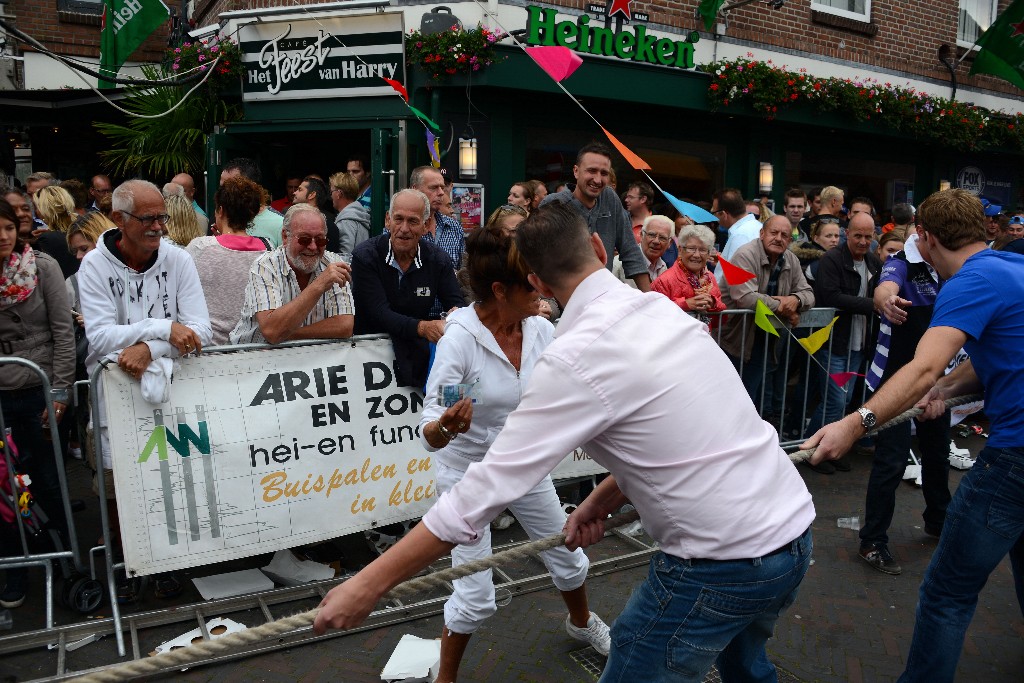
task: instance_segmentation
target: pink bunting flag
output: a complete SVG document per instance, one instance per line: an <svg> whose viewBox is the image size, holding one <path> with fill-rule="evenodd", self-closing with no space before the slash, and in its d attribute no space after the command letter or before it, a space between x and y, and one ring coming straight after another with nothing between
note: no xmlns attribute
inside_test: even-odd
<svg viewBox="0 0 1024 683"><path fill-rule="evenodd" d="M830 378L841 388L844 388L851 379L855 377L865 377L865 375L861 373L852 372L846 371L848 372L842 372L830 374Z"/></svg>
<svg viewBox="0 0 1024 683"><path fill-rule="evenodd" d="M396 91L402 96L404 100L408 103L409 99L407 91L404 85L397 81L392 79L384 78L385 81Z"/></svg>
<svg viewBox="0 0 1024 683"><path fill-rule="evenodd" d="M732 264L719 255L718 259L719 263L722 267L723 272L726 282L731 286L738 286L756 277L756 275L744 269Z"/></svg>
<svg viewBox="0 0 1024 683"><path fill-rule="evenodd" d="M642 159L622 143L606 129L602 128L602 130L616 149L620 152L630 165L636 170L651 170L651 167Z"/></svg>
<svg viewBox="0 0 1024 683"><path fill-rule="evenodd" d="M528 55L553 79L557 82L561 82L573 74L582 64L582 58L576 53L564 46L542 46L525 48Z"/></svg>

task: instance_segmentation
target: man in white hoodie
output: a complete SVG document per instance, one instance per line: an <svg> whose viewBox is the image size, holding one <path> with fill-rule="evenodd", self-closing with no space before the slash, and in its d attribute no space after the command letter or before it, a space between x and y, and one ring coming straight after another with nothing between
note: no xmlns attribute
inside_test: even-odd
<svg viewBox="0 0 1024 683"><path fill-rule="evenodd" d="M83 259L78 275L81 305L89 347L87 369L91 373L103 358L115 353L120 369L140 381L154 362L199 352L213 337L205 299L194 263L186 250L162 246L161 238L166 232L166 207L160 190L154 184L140 180L129 180L115 189L112 196L112 219L117 227L102 233L95 249ZM109 471L112 467L105 411L100 393L98 421L101 434L103 468ZM107 472L107 499L113 500L112 479ZM102 392L102 381L96 390Z"/></svg>

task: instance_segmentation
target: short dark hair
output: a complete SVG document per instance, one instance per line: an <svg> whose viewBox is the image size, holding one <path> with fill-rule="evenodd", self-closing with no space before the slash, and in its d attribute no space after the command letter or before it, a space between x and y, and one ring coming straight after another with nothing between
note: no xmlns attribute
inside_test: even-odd
<svg viewBox="0 0 1024 683"><path fill-rule="evenodd" d="M261 174L259 166L257 162L249 158L243 157L238 157L227 162L221 170L224 171L238 170L240 174L258 184L261 183Z"/></svg>
<svg viewBox="0 0 1024 683"><path fill-rule="evenodd" d="M482 302L493 298L492 284L496 282L509 286L528 287L527 276L530 270L510 235L506 234L499 225L490 225L473 231L466 242L467 262L467 280L476 300Z"/></svg>
<svg viewBox="0 0 1024 683"><path fill-rule="evenodd" d="M529 217L518 226L515 239L517 247L533 271L540 279L549 284L558 285L567 278L577 273L590 261L597 260L591 246L589 228L580 213L560 201L545 205L530 213Z"/></svg>
<svg viewBox="0 0 1024 683"><path fill-rule="evenodd" d="M653 188L650 184L643 181L634 181L627 186L627 190L636 188L640 197L645 197L649 200L645 203L648 209L652 209L655 197L655 192Z"/></svg>
<svg viewBox="0 0 1024 683"><path fill-rule="evenodd" d="M231 177L219 186L214 198L217 207L223 209L229 224L234 228L246 228L259 212L262 201L262 188L250 179L243 177Z"/></svg>
<svg viewBox="0 0 1024 683"><path fill-rule="evenodd" d="M58 186L66 190L72 197L76 209L86 209L89 204L89 197L88 190L83 182L77 179L72 178L60 182Z"/></svg>
<svg viewBox="0 0 1024 683"><path fill-rule="evenodd" d="M308 190L316 194L316 205L319 210L325 214L333 211L333 207L328 189L323 180L314 176L306 176L303 180L308 186Z"/></svg>
<svg viewBox="0 0 1024 683"><path fill-rule="evenodd" d="M818 186L811 189L811 191L807 194L809 203L816 197L820 198L820 196L825 186Z"/></svg>
<svg viewBox="0 0 1024 683"><path fill-rule="evenodd" d="M355 161L360 163L363 171L368 172L371 170L369 161L368 157L362 154L353 154L348 157L346 161L346 171L348 163Z"/></svg>
<svg viewBox="0 0 1024 683"><path fill-rule="evenodd" d="M611 161L613 157L611 148L606 145L606 144L594 141L582 147L578 152L575 163L577 166L581 164L585 154L598 154L606 157Z"/></svg>
<svg viewBox="0 0 1024 683"><path fill-rule="evenodd" d="M914 212L910 204L904 203L894 205L891 212L893 223L897 225L908 225L914 221Z"/></svg>
<svg viewBox="0 0 1024 683"><path fill-rule="evenodd" d="M808 199L807 195L802 189L798 188L791 188L785 192L783 205L788 204L788 199L802 199L806 202Z"/></svg>
<svg viewBox="0 0 1024 683"><path fill-rule="evenodd" d="M847 206L851 208L853 204L864 204L869 206L873 218L875 214L875 207L871 199L867 197L863 196L855 197L847 202Z"/></svg>
<svg viewBox="0 0 1024 683"><path fill-rule="evenodd" d="M719 210L724 210L726 213L735 218L740 218L748 213L746 203L739 189L735 188L725 188L714 194L714 198L718 200L718 206Z"/></svg>

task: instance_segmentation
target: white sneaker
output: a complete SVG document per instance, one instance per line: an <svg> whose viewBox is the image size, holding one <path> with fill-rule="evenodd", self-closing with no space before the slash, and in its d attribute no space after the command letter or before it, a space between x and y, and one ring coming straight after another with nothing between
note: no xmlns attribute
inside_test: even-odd
<svg viewBox="0 0 1024 683"><path fill-rule="evenodd" d="M951 454L948 459L950 466L958 470L968 470L972 468L975 462L967 455Z"/></svg>
<svg viewBox="0 0 1024 683"><path fill-rule="evenodd" d="M491 522L491 528L497 530L505 530L512 526L516 521L515 517L506 511L504 511Z"/></svg>
<svg viewBox="0 0 1024 683"><path fill-rule="evenodd" d="M957 447L954 441L950 441L949 456L959 456L970 457L970 450Z"/></svg>
<svg viewBox="0 0 1024 683"><path fill-rule="evenodd" d="M587 643L603 656L608 656L611 644L609 627L592 611L586 628L580 628L573 625L568 615L565 623L567 633L575 639Z"/></svg>

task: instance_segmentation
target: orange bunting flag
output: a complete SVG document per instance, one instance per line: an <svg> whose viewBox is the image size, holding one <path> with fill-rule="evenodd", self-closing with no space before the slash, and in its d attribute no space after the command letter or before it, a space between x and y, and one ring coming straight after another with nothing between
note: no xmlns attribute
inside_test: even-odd
<svg viewBox="0 0 1024 683"><path fill-rule="evenodd" d="M400 94L407 103L409 99L407 91L404 85L396 80L385 78L383 79L396 91Z"/></svg>
<svg viewBox="0 0 1024 683"><path fill-rule="evenodd" d="M734 265L727 261L719 254L718 261L722 268L726 282L731 286L738 286L756 277L756 275L744 269Z"/></svg>
<svg viewBox="0 0 1024 683"><path fill-rule="evenodd" d="M802 339L797 339L797 342L806 349L808 353L814 355L825 343L829 337L833 326L838 319L836 315L828 325Z"/></svg>
<svg viewBox="0 0 1024 683"><path fill-rule="evenodd" d="M755 324L761 329L768 333L777 337L780 335L768 318L775 315L762 300L758 299L755 308Z"/></svg>
<svg viewBox="0 0 1024 683"><path fill-rule="evenodd" d="M844 388L853 377L864 377L865 374L848 371L846 372L833 373L828 376L841 388Z"/></svg>
<svg viewBox="0 0 1024 683"><path fill-rule="evenodd" d="M613 145L623 156L632 167L636 170L651 170L651 167L643 160L622 143L606 129L602 128L602 130Z"/></svg>
<svg viewBox="0 0 1024 683"><path fill-rule="evenodd" d="M561 82L573 74L583 63L581 57L575 52L563 46L540 46L524 48L528 55L553 79L557 82Z"/></svg>

